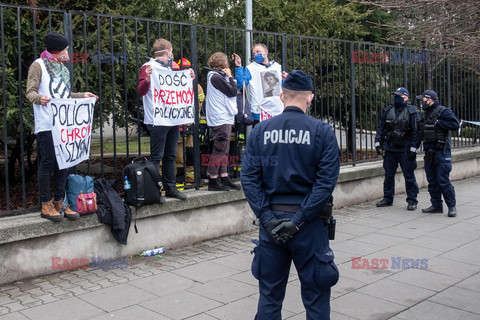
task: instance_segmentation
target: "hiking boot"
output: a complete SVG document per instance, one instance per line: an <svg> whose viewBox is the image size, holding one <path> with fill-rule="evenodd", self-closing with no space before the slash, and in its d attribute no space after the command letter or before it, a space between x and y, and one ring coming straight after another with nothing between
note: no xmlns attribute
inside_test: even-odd
<svg viewBox="0 0 480 320"><path fill-rule="evenodd" d="M221 183L226 186L233 190L241 190L241 186L233 183L229 178L228 176L226 177L221 177Z"/></svg>
<svg viewBox="0 0 480 320"><path fill-rule="evenodd" d="M170 188L164 192L166 197L171 197L176 198L182 200L186 200L187 198L187 196L183 193L179 191L175 188Z"/></svg>
<svg viewBox="0 0 480 320"><path fill-rule="evenodd" d="M58 222L62 220L63 219L63 215L56 210L53 204L53 200L48 202L42 203L41 216L43 218L49 219L50 220L54 222Z"/></svg>
<svg viewBox="0 0 480 320"><path fill-rule="evenodd" d="M220 183L216 177L215 179L209 178L208 189L208 191L229 191L230 189L229 187Z"/></svg>
<svg viewBox="0 0 480 320"><path fill-rule="evenodd" d="M71 220L75 220L80 218L80 214L79 214L71 209L72 208L69 208L68 202L65 202L64 199L62 199L58 201L55 201L55 208L58 212L63 213L65 217Z"/></svg>

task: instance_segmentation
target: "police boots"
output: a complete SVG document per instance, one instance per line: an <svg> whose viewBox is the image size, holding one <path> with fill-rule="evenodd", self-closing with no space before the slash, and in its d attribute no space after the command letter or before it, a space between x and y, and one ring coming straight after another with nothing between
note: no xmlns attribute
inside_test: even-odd
<svg viewBox="0 0 480 320"><path fill-rule="evenodd" d="M228 191L231 189L226 185L224 185L219 182L218 178L212 179L213 178L209 178L208 189L208 191Z"/></svg>
<svg viewBox="0 0 480 320"><path fill-rule="evenodd" d="M448 217L456 217L457 213L456 207L448 207Z"/></svg>

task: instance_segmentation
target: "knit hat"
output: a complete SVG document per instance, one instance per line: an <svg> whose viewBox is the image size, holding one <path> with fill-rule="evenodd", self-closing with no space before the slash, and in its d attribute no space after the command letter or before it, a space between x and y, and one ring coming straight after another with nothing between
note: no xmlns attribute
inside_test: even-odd
<svg viewBox="0 0 480 320"><path fill-rule="evenodd" d="M55 53L63 51L68 45L69 47L69 42L66 37L57 33L52 33L47 34L44 41L47 50L51 53Z"/></svg>

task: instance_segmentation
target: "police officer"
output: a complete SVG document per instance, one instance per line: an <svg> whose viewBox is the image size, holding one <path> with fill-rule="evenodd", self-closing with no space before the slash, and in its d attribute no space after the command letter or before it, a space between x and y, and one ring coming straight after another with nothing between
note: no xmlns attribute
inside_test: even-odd
<svg viewBox="0 0 480 320"><path fill-rule="evenodd" d="M407 209L411 211L416 210L418 201L417 196L419 191L414 172L417 167L416 156L416 152L420 144L419 131L417 127L420 117L415 106L408 104L409 91L405 88L400 86L394 93L394 103L385 108L379 121L375 138L375 146L378 154L383 155L383 166L385 171L384 190L384 195L382 200L376 204L379 207L391 206L394 198L395 180L395 174L399 164L402 170L405 181L405 185L407 197Z"/></svg>
<svg viewBox="0 0 480 320"><path fill-rule="evenodd" d="M422 123L423 147L425 152L424 165L426 175L428 183L428 190L430 194L431 207L421 210L425 213L443 213L442 195L448 207L448 217L455 217L457 213L456 208L456 201L454 188L449 179L449 174L452 168L451 155L450 138L449 131L459 129L459 122L451 110L439 104L437 92L431 90L427 90L421 95L417 96L417 99L421 99L422 110L426 111Z"/></svg>
<svg viewBox="0 0 480 320"><path fill-rule="evenodd" d="M338 281L339 275L338 270L333 260L335 256L329 246L328 223L332 211L326 213L322 210L330 198L336 184L339 172L339 152L334 132L328 124L305 114L314 97L311 77L302 71L294 70L284 80L283 91L280 95L285 107L283 113L275 117L259 123L253 130L247 141L241 173L241 181L247 201L260 222L259 245L254 249L255 255L252 264L252 273L259 281L259 299L256 320L280 320L282 307L292 259L296 267L301 284L302 299L306 310L306 318L314 320L329 319L330 309L329 301L331 287Z"/></svg>

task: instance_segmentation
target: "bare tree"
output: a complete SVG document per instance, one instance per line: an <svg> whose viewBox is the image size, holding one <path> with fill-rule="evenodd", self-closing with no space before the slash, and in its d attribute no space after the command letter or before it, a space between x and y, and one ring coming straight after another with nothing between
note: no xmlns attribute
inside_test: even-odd
<svg viewBox="0 0 480 320"><path fill-rule="evenodd" d="M393 24L378 24L378 26L389 31L386 40L405 45L438 50L445 50L472 54L478 52L480 48L480 0L353 0L359 3L381 9L391 14L394 19Z"/></svg>

